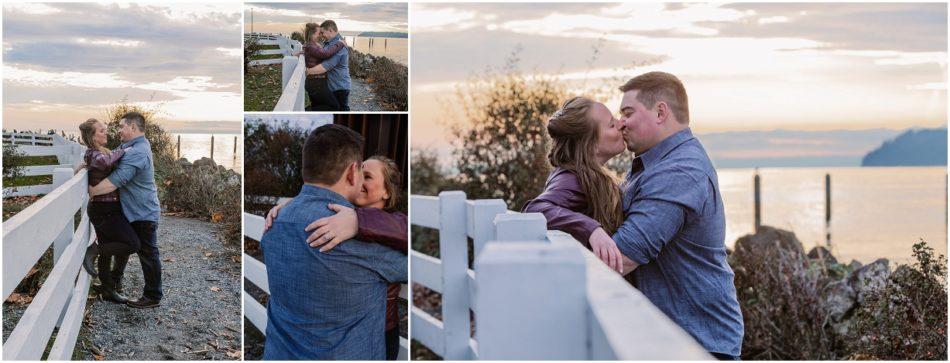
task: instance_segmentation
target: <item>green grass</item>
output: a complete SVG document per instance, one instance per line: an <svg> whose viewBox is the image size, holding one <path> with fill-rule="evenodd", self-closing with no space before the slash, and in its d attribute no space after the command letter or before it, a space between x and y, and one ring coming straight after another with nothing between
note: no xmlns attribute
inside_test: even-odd
<svg viewBox="0 0 950 363"><path fill-rule="evenodd" d="M283 58L283 54L258 54L250 57L251 60L274 59L278 59Z"/></svg>
<svg viewBox="0 0 950 363"><path fill-rule="evenodd" d="M244 111L272 111L274 108L282 92L281 85L281 64L275 64L273 65L251 66L245 74L244 83Z"/></svg>
<svg viewBox="0 0 950 363"><path fill-rule="evenodd" d="M22 166L29 166L52 165L58 165L59 162L56 156L24 156L20 159L23 161L19 164Z"/></svg>
<svg viewBox="0 0 950 363"><path fill-rule="evenodd" d="M270 50L279 49L279 45L275 44L271 45L258 45L259 49L262 50Z"/></svg>
<svg viewBox="0 0 950 363"><path fill-rule="evenodd" d="M3 188L25 186L48 184L52 184L52 175L36 175L32 176L23 176L15 178L8 178L3 180Z"/></svg>

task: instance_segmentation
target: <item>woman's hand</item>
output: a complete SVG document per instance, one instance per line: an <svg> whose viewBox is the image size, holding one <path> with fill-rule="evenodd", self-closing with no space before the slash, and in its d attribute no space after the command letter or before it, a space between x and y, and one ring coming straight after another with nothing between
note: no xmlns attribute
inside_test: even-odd
<svg viewBox="0 0 950 363"><path fill-rule="evenodd" d="M623 256L610 236L605 232L603 228L597 228L591 235L589 241L594 254L612 269L617 271L623 275Z"/></svg>
<svg viewBox="0 0 950 363"><path fill-rule="evenodd" d="M280 209L292 200L292 198L288 198L282 202L278 202L278 204L273 207L267 214L265 218L264 227L264 233L272 226L274 220L278 215Z"/></svg>
<svg viewBox="0 0 950 363"><path fill-rule="evenodd" d="M335 215L322 218L309 224L305 229L308 232L312 232L307 241L311 247L321 247L319 252L327 252L343 241L350 239L356 236L358 229L358 220L357 215L354 209L331 203L327 207L336 212Z"/></svg>

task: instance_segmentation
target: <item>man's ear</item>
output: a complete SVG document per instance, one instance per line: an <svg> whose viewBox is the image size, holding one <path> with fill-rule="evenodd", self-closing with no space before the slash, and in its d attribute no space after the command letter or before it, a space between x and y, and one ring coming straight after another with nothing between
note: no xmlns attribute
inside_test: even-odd
<svg viewBox="0 0 950 363"><path fill-rule="evenodd" d="M668 104L663 101L658 101L656 104L656 108L655 112L657 113L657 118L659 121L659 123L665 123L668 119L670 114L670 110Z"/></svg>
<svg viewBox="0 0 950 363"><path fill-rule="evenodd" d="M357 185L357 181L358 173L360 172L358 162L354 162L349 165L347 173L347 180L350 185L355 186Z"/></svg>

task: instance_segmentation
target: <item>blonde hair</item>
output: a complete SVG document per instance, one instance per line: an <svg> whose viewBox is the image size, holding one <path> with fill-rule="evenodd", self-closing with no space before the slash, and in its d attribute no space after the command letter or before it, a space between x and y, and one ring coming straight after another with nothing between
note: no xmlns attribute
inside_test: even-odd
<svg viewBox="0 0 950 363"><path fill-rule="evenodd" d="M589 117L589 112L595 102L585 97L574 97L567 101L548 121L547 130L553 141L553 145L548 157L550 164L574 172L583 191L587 195L588 209L591 217L600 223L607 233L611 234L617 230L623 221L623 215L621 205L621 193L618 181L596 158L599 135L599 125Z"/></svg>
<svg viewBox="0 0 950 363"><path fill-rule="evenodd" d="M100 151L106 153L111 151L103 145L95 145L94 138L96 131L96 124L101 123L97 119L93 118L88 119L79 125L81 139L82 143L89 148L93 148L94 147Z"/></svg>
<svg viewBox="0 0 950 363"><path fill-rule="evenodd" d="M384 186L386 191L389 195L389 199L387 199L383 209L388 210L393 210L397 207L402 176L399 166L393 160L381 155L374 155L367 160L376 160L380 162L384 165L383 172Z"/></svg>

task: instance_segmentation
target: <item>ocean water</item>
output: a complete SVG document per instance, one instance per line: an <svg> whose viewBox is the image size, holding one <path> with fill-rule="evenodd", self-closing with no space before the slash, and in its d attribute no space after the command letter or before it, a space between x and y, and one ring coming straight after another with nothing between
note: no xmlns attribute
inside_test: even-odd
<svg viewBox="0 0 950 363"><path fill-rule="evenodd" d="M384 56L394 61L404 65L408 64L408 38L392 38L370 37L359 37L347 36L346 39L348 45L361 52L370 54L376 56Z"/></svg>
<svg viewBox="0 0 950 363"><path fill-rule="evenodd" d="M218 164L235 171L239 173L243 173L243 148L242 135L238 134L214 134L214 161ZM171 136L173 146L181 136L181 156L192 162L201 158L211 156L211 140L212 134L184 133L173 133ZM237 146L236 153L234 152L235 142Z"/></svg>
<svg viewBox="0 0 950 363"><path fill-rule="evenodd" d="M943 167L841 167L837 168L760 168L762 224L792 230L807 249L825 243L825 173L831 174L831 199L832 203L831 234L832 251L839 260L848 263L852 258L865 264L881 257L901 263L910 262L913 244L923 238L939 254L947 255L947 204L946 183L947 169ZM754 232L754 169L719 169L718 174L727 220L726 244L731 248L740 236Z"/></svg>

